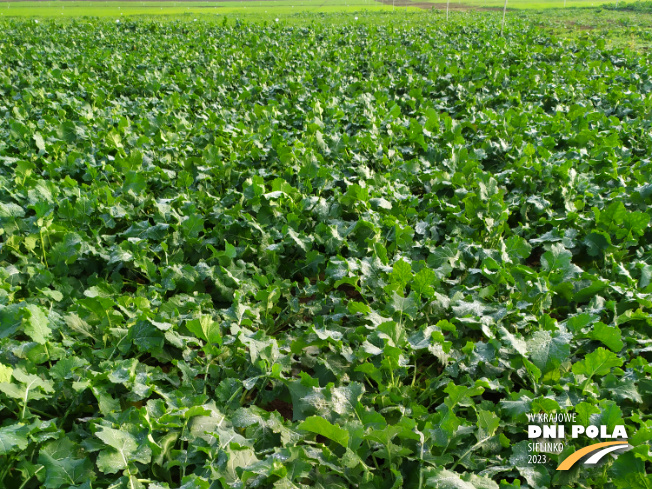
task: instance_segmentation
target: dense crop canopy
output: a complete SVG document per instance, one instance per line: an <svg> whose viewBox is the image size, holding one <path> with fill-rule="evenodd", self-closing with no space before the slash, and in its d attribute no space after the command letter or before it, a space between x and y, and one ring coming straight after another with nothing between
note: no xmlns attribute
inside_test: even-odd
<svg viewBox="0 0 652 489"><path fill-rule="evenodd" d="M495 17L439 26L425 13L418 25L291 26L213 25L202 22L0 22L0 429L0 485L10 488L390 488L487 489L569 487L650 488L651 310L652 304L651 160L652 67L648 56L606 50L603 42L562 43L542 35L535 27L514 20L505 39L497 39ZM546 464L528 463L527 413L572 413L582 425L625 425L634 449L602 465L555 472L558 463L590 439L566 440L562 453L548 453Z"/></svg>

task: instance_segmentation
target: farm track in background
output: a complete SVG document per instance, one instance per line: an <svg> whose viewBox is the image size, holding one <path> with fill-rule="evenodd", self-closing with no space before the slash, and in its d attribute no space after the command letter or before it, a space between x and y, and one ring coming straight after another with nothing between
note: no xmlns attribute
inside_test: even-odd
<svg viewBox="0 0 652 489"><path fill-rule="evenodd" d="M443 10L447 9L447 3L440 3L418 2L407 0L395 0L394 3L390 0L374 0L385 5L392 5L396 7L417 7L424 10L430 10L432 9ZM448 9L451 11L475 11L480 12L501 11L504 9L497 7L485 7L451 1L448 5ZM508 11L513 10L508 7Z"/></svg>

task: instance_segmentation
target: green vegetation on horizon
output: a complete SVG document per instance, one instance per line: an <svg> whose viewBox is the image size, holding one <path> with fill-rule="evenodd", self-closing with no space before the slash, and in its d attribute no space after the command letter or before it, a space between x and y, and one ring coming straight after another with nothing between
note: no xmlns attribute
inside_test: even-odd
<svg viewBox="0 0 652 489"><path fill-rule="evenodd" d="M190 21L199 20L212 23L235 22L277 22L293 25L306 25L316 22L334 22L348 24L382 25L387 23L424 22L438 26L445 22L445 11L440 9L430 11L415 7L405 8L386 5L370 0L268 0L249 2L101 2L88 1L19 2L0 4L0 18L19 17L74 19L104 17L125 21L132 18L145 18L169 21L183 20ZM511 2L507 18L507 24L517 19L533 23L545 32L563 39L578 38L605 39L610 46L647 50L652 49L652 14L645 11L643 2L638 1L627 4L619 1L620 8L615 10L615 3L602 5L598 8L584 8L572 7L569 1L567 8L552 8L556 3ZM452 2L450 15L453 22L472 22L479 17L498 18L502 11L480 13L472 7L455 10L459 3ZM486 0L471 0L476 6L487 5ZM494 8L502 5L499 0L495 0Z"/></svg>
<svg viewBox="0 0 652 489"><path fill-rule="evenodd" d="M569 41L551 35L527 14L512 15L501 39L499 13L460 14L445 24L440 12L360 14L295 15L305 25L223 19L0 20L0 340L0 487L24 489L414 489L650 489L651 467L652 204L652 63L649 56L588 32ZM581 425L625 425L633 449L601 464L556 472L560 460L596 439L564 439L561 453L545 453L544 463L529 463L528 413L575 413Z"/></svg>
<svg viewBox="0 0 652 489"><path fill-rule="evenodd" d="M187 14L209 16L235 13L251 16L270 16L278 14L293 14L297 12L350 12L366 10L375 11L392 10L392 5L385 5L374 0L264 0L242 1L191 1L187 2L161 1L61 1L40 1L0 2L0 16L74 17L89 16L170 15L176 16ZM564 5L564 0L511 0L508 5L510 9L550 9L580 7L597 7L605 3L599 0L568 0ZM503 0L467 0L463 2L453 1L449 4L453 10L463 4L474 8L483 7L503 8ZM421 3L441 4L441 1L417 0ZM403 12L404 7L396 7L394 11ZM410 6L409 10L418 9ZM620 6L626 2L619 2Z"/></svg>
<svg viewBox="0 0 652 489"><path fill-rule="evenodd" d="M326 0L295 0L264 0L240 2L236 1L192 2L142 2L138 1L120 2L83 1L49 2L24 2L12 3L10 7L0 2L0 12L4 15L45 17L121 16L144 15L153 16L164 15L169 16L190 15L209 18L213 16L239 14L250 16L270 17L277 14L293 14L297 12L342 12L366 9L376 11L391 10L392 6L383 5L372 0Z"/></svg>

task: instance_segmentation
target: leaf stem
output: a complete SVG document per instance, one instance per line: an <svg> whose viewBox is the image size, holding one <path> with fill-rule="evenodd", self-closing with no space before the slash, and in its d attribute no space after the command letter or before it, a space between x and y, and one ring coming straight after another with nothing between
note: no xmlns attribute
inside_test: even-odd
<svg viewBox="0 0 652 489"><path fill-rule="evenodd" d="M411 387L414 387L416 382L417 372L417 356L415 355L414 365L414 369L413 378L411 383Z"/></svg>
<svg viewBox="0 0 652 489"><path fill-rule="evenodd" d="M16 458L11 455L9 455L5 461L5 466L1 473L0 474L0 483L3 482L7 475L10 470L12 469L13 465L12 461Z"/></svg>
<svg viewBox="0 0 652 489"><path fill-rule="evenodd" d="M45 467L43 466L41 466L28 478L24 480L20 487L17 489L23 489L29 481L33 477Z"/></svg>
<svg viewBox="0 0 652 489"><path fill-rule="evenodd" d="M491 438L491 436L488 436L479 441L466 451L457 461L451 468L450 470L453 471L458 464L469 454L476 448Z"/></svg>
<svg viewBox="0 0 652 489"><path fill-rule="evenodd" d="M423 462L424 450L425 438L423 434L424 433L419 432L421 444L420 451L420 455L419 476L419 482L418 489L422 489L423 487Z"/></svg>
<svg viewBox="0 0 652 489"><path fill-rule="evenodd" d="M28 399L29 391L31 386L36 381L33 381L26 387L23 401L23 405L20 418L21 421L24 420L26 409Z"/></svg>
<svg viewBox="0 0 652 489"><path fill-rule="evenodd" d="M45 251L45 245L43 235L43 229L42 226L39 232L40 237L42 254L43 258L43 261L46 268L49 268Z"/></svg>
<svg viewBox="0 0 652 489"><path fill-rule="evenodd" d="M49 414L43 411L36 409L32 407L30 410L32 412L48 418L51 419L57 418L57 416Z"/></svg>

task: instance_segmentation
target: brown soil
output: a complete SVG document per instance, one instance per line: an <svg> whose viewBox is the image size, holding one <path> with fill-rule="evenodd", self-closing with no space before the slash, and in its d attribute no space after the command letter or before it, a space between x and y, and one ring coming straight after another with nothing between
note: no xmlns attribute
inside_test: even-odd
<svg viewBox="0 0 652 489"><path fill-rule="evenodd" d="M261 408L267 411L272 412L277 411L284 419L288 420L292 420L293 416L293 408L292 404L286 402L278 399L275 399L267 405Z"/></svg>
<svg viewBox="0 0 652 489"><path fill-rule="evenodd" d="M384 4L389 5L393 5L396 7L404 7L408 6L422 8L420 9L428 10L432 8L435 4L424 2L415 2L407 0L375 0Z"/></svg>
<svg viewBox="0 0 652 489"><path fill-rule="evenodd" d="M576 21L571 21L566 24L568 28L572 28L582 30L592 30L596 28L594 26L584 25L578 25Z"/></svg>

